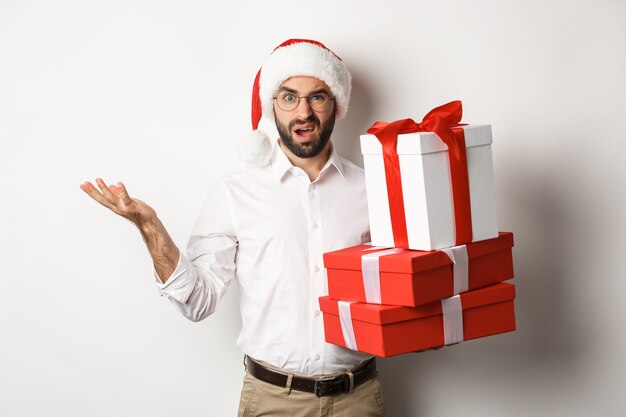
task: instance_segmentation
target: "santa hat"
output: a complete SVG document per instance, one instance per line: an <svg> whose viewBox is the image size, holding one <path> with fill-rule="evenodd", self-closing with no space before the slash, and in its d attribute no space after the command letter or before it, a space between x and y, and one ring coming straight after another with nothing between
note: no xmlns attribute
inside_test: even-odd
<svg viewBox="0 0 626 417"><path fill-rule="evenodd" d="M280 85L290 77L299 76L311 76L323 81L328 85L334 97L337 108L335 117L339 120L343 118L347 112L351 90L351 76L341 59L321 43L313 40L301 39L291 39L284 42L276 48L256 75L253 87L252 98L252 133L245 136L242 140L240 146L240 157L245 163L261 166L268 164L272 148L272 144L267 134L258 128L262 116L272 122L274 121L273 104L273 98Z"/></svg>

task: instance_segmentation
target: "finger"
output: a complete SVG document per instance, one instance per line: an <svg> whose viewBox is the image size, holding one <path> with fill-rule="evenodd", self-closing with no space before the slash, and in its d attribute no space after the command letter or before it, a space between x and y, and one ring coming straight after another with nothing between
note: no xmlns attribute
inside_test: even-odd
<svg viewBox="0 0 626 417"><path fill-rule="evenodd" d="M104 196L109 202L114 204L117 199L105 183L101 178L97 178L96 181L97 184L101 190Z"/></svg>
<svg viewBox="0 0 626 417"><path fill-rule="evenodd" d="M87 181L86 181L79 187L92 198L96 199L97 195L102 196L102 195L91 182Z"/></svg>
<svg viewBox="0 0 626 417"><path fill-rule="evenodd" d="M80 188L92 198L107 208L111 208L110 203L106 199L96 188L91 182L87 181L82 184Z"/></svg>
<svg viewBox="0 0 626 417"><path fill-rule="evenodd" d="M109 189L118 199L121 198L120 192L119 188L115 185L112 184L108 186Z"/></svg>
<svg viewBox="0 0 626 417"><path fill-rule="evenodd" d="M128 204L132 202L132 200L127 191L124 184L122 182L118 182L117 185L118 185L118 189L120 193L120 196L122 200L125 204Z"/></svg>

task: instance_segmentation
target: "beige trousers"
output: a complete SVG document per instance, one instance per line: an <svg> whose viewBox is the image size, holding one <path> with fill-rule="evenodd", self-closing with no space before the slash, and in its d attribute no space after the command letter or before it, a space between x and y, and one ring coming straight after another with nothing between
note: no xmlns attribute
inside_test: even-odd
<svg viewBox="0 0 626 417"><path fill-rule="evenodd" d="M330 396L316 397L315 394L291 389L270 384L255 378L246 372L244 376L243 385L238 413L238 417L259 417L264 416L283 417L384 417L384 403L381 385L377 374L372 378L355 388L352 392L335 394Z"/></svg>

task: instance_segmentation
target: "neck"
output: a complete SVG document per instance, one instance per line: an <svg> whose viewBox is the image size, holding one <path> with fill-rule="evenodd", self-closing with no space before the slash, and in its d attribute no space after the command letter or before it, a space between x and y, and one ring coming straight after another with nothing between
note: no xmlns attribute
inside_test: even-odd
<svg viewBox="0 0 626 417"><path fill-rule="evenodd" d="M280 139L278 142L282 150L293 165L300 168L306 172L310 180L313 181L319 177L320 172L327 162L329 158L331 150L331 142L329 141L321 152L313 158L301 158L295 155L288 149L283 144Z"/></svg>

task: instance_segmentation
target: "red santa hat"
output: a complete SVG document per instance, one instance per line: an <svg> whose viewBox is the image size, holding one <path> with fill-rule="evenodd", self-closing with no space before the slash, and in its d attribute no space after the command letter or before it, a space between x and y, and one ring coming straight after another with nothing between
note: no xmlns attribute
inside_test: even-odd
<svg viewBox="0 0 626 417"><path fill-rule="evenodd" d="M323 81L327 84L335 98L337 109L336 117L338 121L347 114L351 90L351 76L342 60L335 54L321 43L313 40L301 39L291 39L284 42L276 48L256 75L253 87L252 98L252 133L247 135L242 139L240 147L240 157L245 163L261 166L268 164L272 148L272 144L267 134L258 128L262 116L272 122L274 121L273 104L273 98L280 85L290 77L299 76L311 76Z"/></svg>

